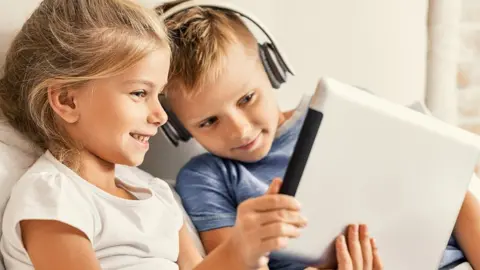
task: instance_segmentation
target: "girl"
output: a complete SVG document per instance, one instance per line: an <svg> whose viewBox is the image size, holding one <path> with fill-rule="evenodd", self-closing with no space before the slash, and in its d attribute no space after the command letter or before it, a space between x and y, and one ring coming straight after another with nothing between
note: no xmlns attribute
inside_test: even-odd
<svg viewBox="0 0 480 270"><path fill-rule="evenodd" d="M245 202L241 205L232 237L203 260L194 248L183 222L181 212L166 184L158 180L143 184L133 179L119 179L115 177L115 164L137 166L142 162L149 145L148 141L167 118L157 98L167 80L170 58L168 39L162 24L157 21L157 15L128 0L44 0L33 13L14 40L8 53L3 76L0 80L0 108L11 125L45 151L21 178L13 189L3 220L3 234L0 247L7 269L146 269L255 269L266 265L268 252L284 247L288 238L296 237L306 222L300 215L298 203L292 198L278 195L279 180L274 181L266 195ZM343 236L338 237L337 255L340 269L380 269L381 265L365 226L353 226L347 242Z"/></svg>

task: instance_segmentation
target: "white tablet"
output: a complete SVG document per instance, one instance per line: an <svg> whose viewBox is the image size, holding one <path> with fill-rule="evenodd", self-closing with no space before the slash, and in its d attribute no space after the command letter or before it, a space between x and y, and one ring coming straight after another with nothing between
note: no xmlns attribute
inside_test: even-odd
<svg viewBox="0 0 480 270"><path fill-rule="evenodd" d="M301 236L291 241L287 248L273 254L312 264L335 265L334 240L351 223L364 223L368 225L370 234L376 239L384 268L390 270L437 269L452 231L480 153L480 144L476 135L445 123L433 117L394 103L332 79L321 79L314 95L297 143L284 178L281 193L294 195L302 205L302 211L309 221Z"/></svg>

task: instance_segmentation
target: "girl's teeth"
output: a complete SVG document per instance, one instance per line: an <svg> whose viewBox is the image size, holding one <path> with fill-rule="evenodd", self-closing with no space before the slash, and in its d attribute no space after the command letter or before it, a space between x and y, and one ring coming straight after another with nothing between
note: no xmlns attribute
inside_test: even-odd
<svg viewBox="0 0 480 270"><path fill-rule="evenodd" d="M148 136L144 136L136 134L131 135L137 140L144 143L148 141L149 137Z"/></svg>

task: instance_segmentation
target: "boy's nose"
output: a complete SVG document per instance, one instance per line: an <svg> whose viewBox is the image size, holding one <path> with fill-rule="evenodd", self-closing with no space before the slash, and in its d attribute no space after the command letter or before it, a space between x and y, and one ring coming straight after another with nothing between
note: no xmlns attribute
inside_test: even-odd
<svg viewBox="0 0 480 270"><path fill-rule="evenodd" d="M240 139L244 137L248 134L251 129L251 125L249 120L244 116L237 115L237 116L231 118L230 123L231 121L230 129L229 127L228 133L229 131L229 136L233 139Z"/></svg>

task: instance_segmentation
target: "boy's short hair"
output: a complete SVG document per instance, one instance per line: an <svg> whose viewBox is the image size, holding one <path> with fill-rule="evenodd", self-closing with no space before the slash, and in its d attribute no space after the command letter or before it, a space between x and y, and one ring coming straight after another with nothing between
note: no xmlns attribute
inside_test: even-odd
<svg viewBox="0 0 480 270"><path fill-rule="evenodd" d="M214 8L196 7L192 8L182 11L171 16L165 20L165 24L170 35L172 52L172 59L169 76L169 80L164 89L164 93L167 94L172 91L179 92L186 96L192 96L198 93L204 84L215 80L222 72L225 67L227 52L230 45L237 43L244 43L246 50L252 50L258 55L258 49L257 42L254 36L239 16L233 12ZM157 13L161 14L167 11L174 6L186 1L180 0L166 3L156 8Z"/></svg>

